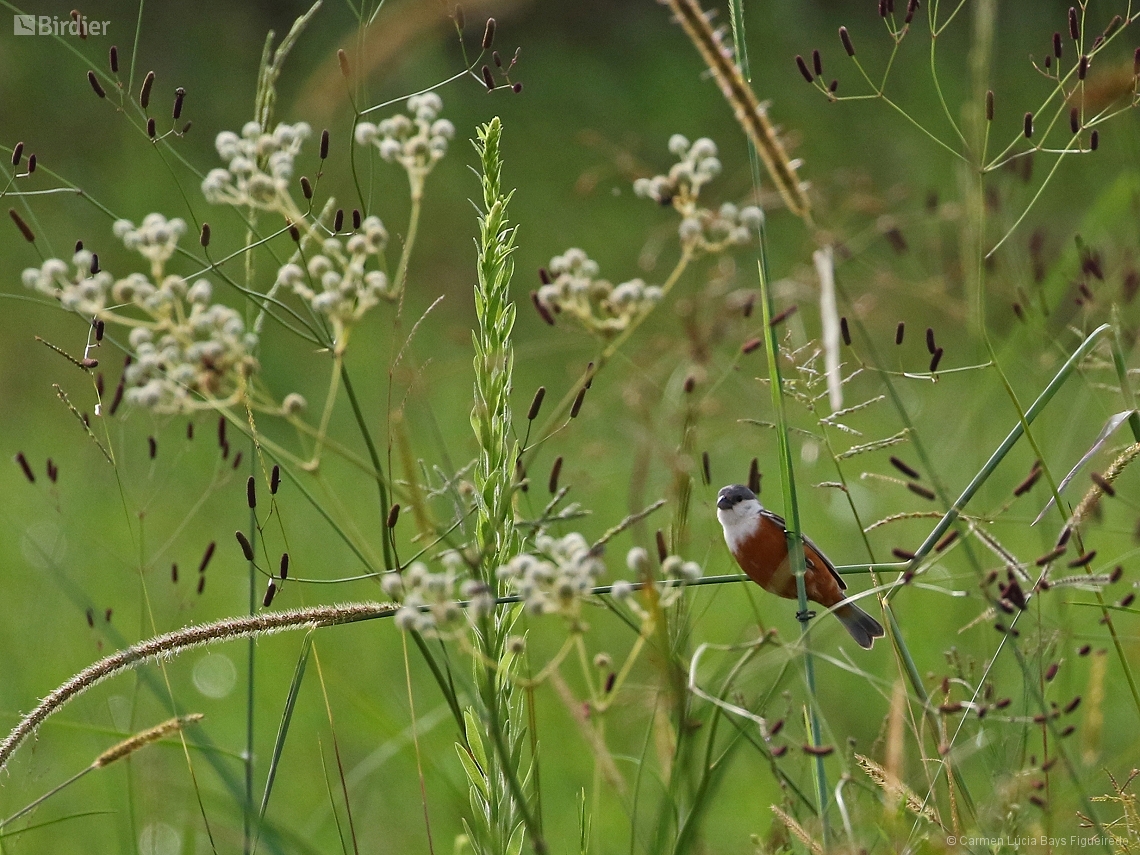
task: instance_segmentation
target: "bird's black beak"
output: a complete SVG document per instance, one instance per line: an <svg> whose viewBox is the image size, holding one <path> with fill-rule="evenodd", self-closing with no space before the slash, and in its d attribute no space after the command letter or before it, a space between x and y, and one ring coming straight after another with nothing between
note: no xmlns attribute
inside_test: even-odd
<svg viewBox="0 0 1140 855"><path fill-rule="evenodd" d="M732 508L734 504L729 496L721 494L718 498L716 508L723 510L728 510Z"/></svg>

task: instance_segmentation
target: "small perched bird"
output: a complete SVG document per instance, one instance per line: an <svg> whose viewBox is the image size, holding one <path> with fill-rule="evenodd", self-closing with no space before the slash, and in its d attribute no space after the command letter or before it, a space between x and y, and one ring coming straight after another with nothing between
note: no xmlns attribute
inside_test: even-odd
<svg viewBox="0 0 1140 855"><path fill-rule="evenodd" d="M788 557L785 520L764 508L750 489L742 485L729 485L718 492L717 513L728 547L742 570L766 591L790 599L797 599L796 581ZM804 580L807 598L831 609L861 648L871 649L874 639L884 635L883 627L872 617L846 598L843 592L847 587L830 560L805 536L803 540L806 565Z"/></svg>

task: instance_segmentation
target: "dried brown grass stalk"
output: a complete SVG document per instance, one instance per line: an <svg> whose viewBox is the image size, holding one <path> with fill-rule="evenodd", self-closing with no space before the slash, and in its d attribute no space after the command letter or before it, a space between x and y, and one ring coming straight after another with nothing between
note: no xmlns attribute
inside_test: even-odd
<svg viewBox="0 0 1140 855"><path fill-rule="evenodd" d="M672 11L716 80L723 95L731 106L738 121L754 145L785 204L792 213L811 224L811 203L796 173L797 164L790 159L766 113L766 108L759 101L737 66L730 57L730 53L712 27L697 0L662 0Z"/></svg>
<svg viewBox="0 0 1140 855"><path fill-rule="evenodd" d="M108 656L84 669L43 698L40 703L17 724L0 745L0 769L4 768L14 752L27 737L51 715L77 696L108 678L150 660L207 644L269 634L288 630L344 624L394 615L398 607L390 603L362 602L337 605L321 606L226 619L211 623L191 626L145 640Z"/></svg>

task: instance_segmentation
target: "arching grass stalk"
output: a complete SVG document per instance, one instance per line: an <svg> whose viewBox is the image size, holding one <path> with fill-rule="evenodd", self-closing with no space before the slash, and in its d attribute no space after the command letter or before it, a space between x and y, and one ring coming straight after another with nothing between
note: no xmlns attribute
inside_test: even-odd
<svg viewBox="0 0 1140 855"><path fill-rule="evenodd" d="M761 225L758 268L765 347L767 356L773 409L775 413L783 490L789 563L796 581L798 607L797 618L801 624L801 643L803 647L804 675L810 698L809 720L811 745L821 745L821 731L817 708L814 665L808 632L812 614L809 610L804 579L806 568L796 491L782 381L779 369L776 331L771 323L773 317L771 292L767 264L765 230ZM814 759L819 814L825 847L829 838L826 812L829 794L826 772L822 756L816 755Z"/></svg>

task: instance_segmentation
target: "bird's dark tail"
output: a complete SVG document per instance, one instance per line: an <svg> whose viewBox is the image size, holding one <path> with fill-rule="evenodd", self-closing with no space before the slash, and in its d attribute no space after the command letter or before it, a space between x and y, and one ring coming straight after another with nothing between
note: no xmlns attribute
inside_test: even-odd
<svg viewBox="0 0 1140 855"><path fill-rule="evenodd" d="M857 643L864 649L871 649L875 638L884 637L884 630L880 623L853 603L848 601L836 607L834 613Z"/></svg>

